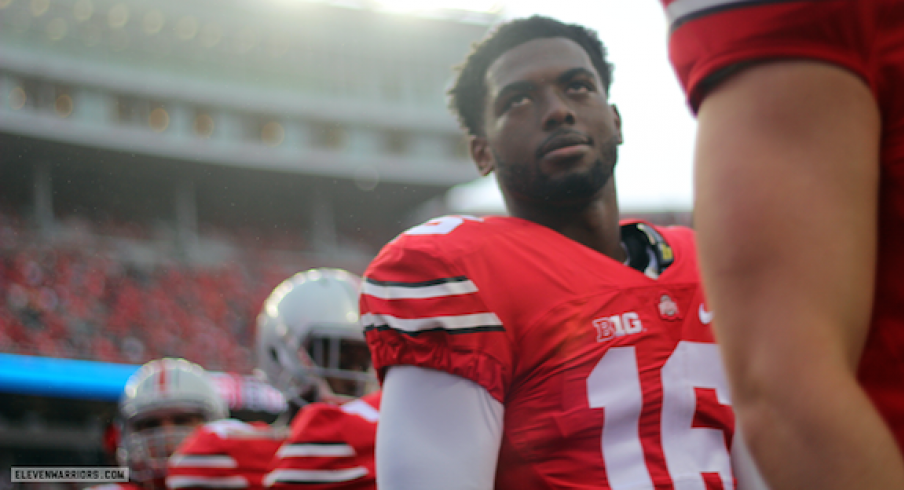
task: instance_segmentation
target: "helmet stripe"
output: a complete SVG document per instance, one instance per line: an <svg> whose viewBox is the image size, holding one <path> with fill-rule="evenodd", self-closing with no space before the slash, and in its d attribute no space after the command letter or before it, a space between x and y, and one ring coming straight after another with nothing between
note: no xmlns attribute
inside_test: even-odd
<svg viewBox="0 0 904 490"><path fill-rule="evenodd" d="M162 366L158 379L158 391L161 393L166 393L167 389L167 383L166 374L167 370L166 361L163 361Z"/></svg>

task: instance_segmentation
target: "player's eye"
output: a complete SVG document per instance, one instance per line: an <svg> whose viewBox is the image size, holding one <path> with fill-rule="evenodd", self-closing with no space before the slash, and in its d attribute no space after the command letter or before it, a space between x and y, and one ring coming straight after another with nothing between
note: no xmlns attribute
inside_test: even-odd
<svg viewBox="0 0 904 490"><path fill-rule="evenodd" d="M142 431L155 428L160 427L161 423L160 419L147 419L141 421L135 422L134 425L136 431Z"/></svg>
<svg viewBox="0 0 904 490"><path fill-rule="evenodd" d="M507 111L513 108L521 106L526 104L530 101L530 97L526 94L517 94L507 98L503 106L503 112Z"/></svg>
<svg viewBox="0 0 904 490"><path fill-rule="evenodd" d="M594 91L595 88L593 84L585 80L575 80L570 82L566 86L566 90L570 93L586 93Z"/></svg>
<svg viewBox="0 0 904 490"><path fill-rule="evenodd" d="M199 415L200 414L189 413L185 414L180 414L172 416L172 422L174 425L185 426L189 426L197 424L201 420L204 418Z"/></svg>

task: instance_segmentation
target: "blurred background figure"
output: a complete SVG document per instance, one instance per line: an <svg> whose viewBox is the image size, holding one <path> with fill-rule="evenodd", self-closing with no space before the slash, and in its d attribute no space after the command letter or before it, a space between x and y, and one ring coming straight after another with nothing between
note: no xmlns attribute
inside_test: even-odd
<svg viewBox="0 0 904 490"><path fill-rule="evenodd" d="M358 300L360 277L341 269L319 268L297 274L276 287L264 303L257 321L256 350L258 367L267 380L283 394L287 400L299 407L314 401L343 401L364 395L375 379L370 372L370 356L359 321Z"/></svg>
<svg viewBox="0 0 904 490"><path fill-rule="evenodd" d="M216 390L206 371L200 366L182 359L166 358L152 361L142 366L127 382L120 404L122 427L118 453L119 463L130 468L130 479L146 490L159 490L164 488L167 460L183 440L200 424L227 417L228 411L226 403Z"/></svg>
<svg viewBox="0 0 904 490"><path fill-rule="evenodd" d="M258 318L256 337L257 363L261 374L282 392L289 407L272 425L226 420L205 425L188 438L171 459L167 485L171 490L244 488L253 489L318 484L317 488L374 488L373 450L380 394L367 395L375 386L369 354L358 319L357 299L360 282L358 276L340 269L320 268L297 274L277 286L265 302Z"/></svg>
<svg viewBox="0 0 904 490"><path fill-rule="evenodd" d="M257 352L259 365L267 377L292 404L303 406L292 419L288 438L276 454L264 483L267 487L286 490L316 483L318 489L374 489L376 484L374 450L381 392L375 391L377 386L359 318L358 301L361 278L344 270L321 268L297 274L277 287L265 302L257 323Z"/></svg>

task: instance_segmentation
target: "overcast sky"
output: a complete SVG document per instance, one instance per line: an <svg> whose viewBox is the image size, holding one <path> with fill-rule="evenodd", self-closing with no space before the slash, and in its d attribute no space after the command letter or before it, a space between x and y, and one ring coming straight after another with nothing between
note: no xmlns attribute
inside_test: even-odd
<svg viewBox="0 0 904 490"><path fill-rule="evenodd" d="M668 63L666 22L659 2L652 0L598 0L592 3L585 0L511 0L506 10L506 17L521 17L537 13L569 22L579 23L597 30L610 55L610 61L616 66L610 100L618 106L622 119L625 142L621 147L616 176L622 211L661 211L690 210L692 206L692 150L696 124L685 105L679 85ZM490 178L477 181L450 192L449 204L459 212L502 211L502 201L494 180Z"/></svg>

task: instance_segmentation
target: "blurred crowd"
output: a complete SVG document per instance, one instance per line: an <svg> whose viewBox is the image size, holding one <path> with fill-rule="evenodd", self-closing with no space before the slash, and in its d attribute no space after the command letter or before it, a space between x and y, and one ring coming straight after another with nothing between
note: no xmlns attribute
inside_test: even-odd
<svg viewBox="0 0 904 490"><path fill-rule="evenodd" d="M305 266L301 264L293 266L269 260L266 245L248 249L246 240L242 245L242 259L202 265L162 258L138 262L122 253L122 239L142 241L148 233L133 224L122 226L78 222L78 239L48 240L13 213L3 211L0 215L0 352L137 364L161 357L184 357L209 369L246 373L252 369L253 322L264 299L279 282Z"/></svg>

